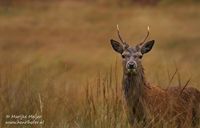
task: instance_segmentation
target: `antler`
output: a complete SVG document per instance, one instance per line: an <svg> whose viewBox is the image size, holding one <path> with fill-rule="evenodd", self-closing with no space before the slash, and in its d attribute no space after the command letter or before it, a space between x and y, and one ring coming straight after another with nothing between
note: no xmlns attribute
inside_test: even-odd
<svg viewBox="0 0 200 128"><path fill-rule="evenodd" d="M122 38L120 34L120 32L118 24L117 25L117 30L118 36L121 42L124 46L124 48L128 48L129 46Z"/></svg>
<svg viewBox="0 0 200 128"><path fill-rule="evenodd" d="M144 42L145 44L145 42L148 37L150 33L149 31L150 29L149 25L147 28L147 34L145 38L144 39L140 44L141 46Z"/></svg>

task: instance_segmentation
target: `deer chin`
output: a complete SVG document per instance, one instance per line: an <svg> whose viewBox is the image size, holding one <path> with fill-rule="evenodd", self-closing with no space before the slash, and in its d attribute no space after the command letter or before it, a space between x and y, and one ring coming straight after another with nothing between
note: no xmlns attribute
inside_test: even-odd
<svg viewBox="0 0 200 128"><path fill-rule="evenodd" d="M128 73L135 75L137 74L137 73L136 69L128 69Z"/></svg>

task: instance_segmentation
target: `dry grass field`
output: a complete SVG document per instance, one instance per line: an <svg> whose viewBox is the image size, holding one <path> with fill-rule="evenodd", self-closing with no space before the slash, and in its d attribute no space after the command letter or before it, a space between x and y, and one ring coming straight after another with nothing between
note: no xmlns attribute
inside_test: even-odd
<svg viewBox="0 0 200 128"><path fill-rule="evenodd" d="M200 51L200 4L167 5L150 6L135 6L119 7L115 5L108 5L82 2L78 1L68 1L48 4L36 5L16 6L9 8L0 7L0 117L1 121L0 124L2 128L31 128L33 127L52 128L124 128L129 127L123 105L124 103L121 90L121 75L122 77L121 58L112 49L110 43L111 38L118 39L116 32L116 25L119 24L122 34L126 41L133 45L140 42L145 36L147 27L149 24L151 33L149 39L155 39L156 43L153 51L144 57L143 62L147 79L152 83L163 88L169 86L170 79L178 68L178 72L170 86L183 85L191 78L189 85L200 89ZM43 125L11 125L6 124L6 115L41 115L44 121Z"/></svg>

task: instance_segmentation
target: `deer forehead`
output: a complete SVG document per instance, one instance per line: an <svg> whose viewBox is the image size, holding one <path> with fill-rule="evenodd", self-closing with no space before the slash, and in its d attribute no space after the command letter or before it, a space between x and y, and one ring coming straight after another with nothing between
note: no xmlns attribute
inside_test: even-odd
<svg viewBox="0 0 200 128"><path fill-rule="evenodd" d="M123 53L121 54L126 55L141 55L141 52L137 49L139 48L134 47L130 47L126 49L125 49Z"/></svg>

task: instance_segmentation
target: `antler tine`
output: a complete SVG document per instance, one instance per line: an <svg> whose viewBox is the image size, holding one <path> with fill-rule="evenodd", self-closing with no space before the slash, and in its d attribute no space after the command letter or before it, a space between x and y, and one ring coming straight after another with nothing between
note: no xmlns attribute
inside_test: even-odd
<svg viewBox="0 0 200 128"><path fill-rule="evenodd" d="M122 38L120 34L120 32L118 24L117 25L117 30L118 36L121 42L122 42L126 49L128 46L128 45Z"/></svg>
<svg viewBox="0 0 200 128"><path fill-rule="evenodd" d="M117 25L117 30L118 36L121 42L124 44L124 42L120 34L120 32L118 24Z"/></svg>
<svg viewBox="0 0 200 128"><path fill-rule="evenodd" d="M150 29L149 25L147 28L147 34L145 38L142 42L142 43L139 44L141 45L145 42L148 37L150 33L149 31Z"/></svg>

